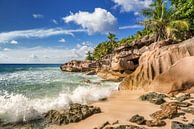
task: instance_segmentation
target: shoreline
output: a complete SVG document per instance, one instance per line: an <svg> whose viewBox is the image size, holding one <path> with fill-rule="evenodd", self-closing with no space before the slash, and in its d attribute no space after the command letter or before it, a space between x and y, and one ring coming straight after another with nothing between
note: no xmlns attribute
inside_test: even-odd
<svg viewBox="0 0 194 129"><path fill-rule="evenodd" d="M142 101L138 98L142 95L146 93L146 92L138 90L139 91L131 91L125 90L127 91L113 91L110 97L105 101L94 102L94 103L90 105L100 107L102 111L102 113L96 114L89 117L77 123L71 123L67 125L60 125L62 126L55 125L51 125L46 129L89 129L98 128L102 126L105 122L113 123L117 121L117 119L120 123L116 125L126 124L124 125L135 125L137 124L132 123L128 120L133 116L137 114L144 116L146 120L147 119L150 120L151 118L149 115L159 110L160 110L160 105L156 105L148 102ZM167 126L159 127L152 127L142 126L138 125L136 126L142 127L155 129L159 128L160 129L170 129L171 127L171 121L178 121L184 123L181 117L177 117L171 120L169 119L164 120L167 124L165 125ZM192 122L193 118L193 115L191 114L186 113L184 116L187 118L188 122ZM193 98L194 94L192 94Z"/></svg>

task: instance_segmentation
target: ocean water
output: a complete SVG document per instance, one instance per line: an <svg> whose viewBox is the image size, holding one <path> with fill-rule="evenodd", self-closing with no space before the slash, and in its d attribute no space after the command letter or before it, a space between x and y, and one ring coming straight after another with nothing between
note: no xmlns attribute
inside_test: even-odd
<svg viewBox="0 0 194 129"><path fill-rule="evenodd" d="M107 82L103 81L96 76L89 76L82 73L72 73L62 72L57 64L46 64L42 65L34 64L0 64L0 119L4 121L12 122L21 121L26 121L34 119L38 117L39 115L52 109L62 109L68 107L69 103L74 103L87 104L91 102L97 101L102 98L107 97L111 94L112 90L116 90L119 83ZM84 80L90 80L92 83L85 83Z"/></svg>

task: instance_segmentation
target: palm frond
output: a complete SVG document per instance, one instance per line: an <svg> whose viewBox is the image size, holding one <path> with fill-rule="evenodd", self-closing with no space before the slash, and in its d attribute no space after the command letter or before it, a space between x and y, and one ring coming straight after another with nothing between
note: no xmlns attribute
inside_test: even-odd
<svg viewBox="0 0 194 129"><path fill-rule="evenodd" d="M188 21L186 20L174 20L176 21L171 21L169 25L173 28L177 29L181 31L188 31L190 29L190 25Z"/></svg>

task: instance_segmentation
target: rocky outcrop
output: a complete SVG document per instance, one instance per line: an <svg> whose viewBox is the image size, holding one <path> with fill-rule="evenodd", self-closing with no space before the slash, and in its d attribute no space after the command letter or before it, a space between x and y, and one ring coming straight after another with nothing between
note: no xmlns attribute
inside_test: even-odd
<svg viewBox="0 0 194 129"><path fill-rule="evenodd" d="M107 55L101 59L99 61L99 66L97 71L97 75L106 80L117 80L117 81L121 80L131 73L137 68L139 63L138 60L142 53L146 51L148 49L142 49L140 52L140 48L147 46L154 42L155 40L154 36L153 35L151 36L146 36L140 40L134 41L130 44L126 44L121 46L118 48L116 48L112 54Z"/></svg>
<svg viewBox="0 0 194 129"><path fill-rule="evenodd" d="M8 123L5 121L1 121L0 119L0 129L44 129L49 126L53 124L60 125L66 125L66 124L78 122L87 118L95 114L100 113L101 113L101 109L98 107L91 106L74 103L69 105L69 108L65 108L64 110L57 111L59 110L49 110L48 112L41 114L41 116L32 120L28 121L24 121L12 122Z"/></svg>
<svg viewBox="0 0 194 129"><path fill-rule="evenodd" d="M127 73L122 73L110 70L106 69L98 69L97 71L97 75L102 78L108 81L116 81L114 82L120 81L128 75Z"/></svg>
<svg viewBox="0 0 194 129"><path fill-rule="evenodd" d="M192 70L194 67L194 55L192 58L192 56L190 57L186 57L178 61L173 66L169 68L169 70L156 77L156 78L151 84L150 89L157 91L169 93L177 93L182 91L193 92L194 90L194 71ZM187 97L189 98L189 96L182 96L184 97L177 98L181 101L183 101L187 99Z"/></svg>
<svg viewBox="0 0 194 129"><path fill-rule="evenodd" d="M71 61L66 63L60 66L60 68L62 71L71 72L87 72L95 69L96 68L97 68L98 63L94 61L83 61L73 60Z"/></svg>
<svg viewBox="0 0 194 129"><path fill-rule="evenodd" d="M133 73L129 75L124 79L120 85L119 89L128 89L132 90L135 89L142 88L146 90L152 90L162 92L169 93L177 91L181 91L186 90L192 87L194 83L194 78L193 80L194 72L190 69L193 69L194 64L193 59L194 61L194 57L189 56L194 56L194 38L193 38L178 44L170 44L172 43L162 41L158 43L151 44L150 46L146 47L142 47L140 51L147 49L142 55L139 60L139 65ZM191 58L188 58L182 59L185 57L190 57Z"/></svg>
<svg viewBox="0 0 194 129"><path fill-rule="evenodd" d="M51 110L46 113L43 115L45 120L47 124L59 124L57 125L66 124L78 122L92 115L97 113L101 113L101 112L100 108L91 106L84 105L78 104L71 104L69 108L69 109L61 111L61 112L55 110Z"/></svg>

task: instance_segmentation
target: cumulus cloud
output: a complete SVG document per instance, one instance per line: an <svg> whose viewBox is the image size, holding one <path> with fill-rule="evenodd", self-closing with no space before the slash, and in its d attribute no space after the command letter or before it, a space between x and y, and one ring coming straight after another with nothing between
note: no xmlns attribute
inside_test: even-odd
<svg viewBox="0 0 194 129"><path fill-rule="evenodd" d="M91 34L98 32L103 33L111 32L113 31L115 26L117 22L116 16L115 18L111 13L104 9L100 8L95 8L94 12L90 13L91 12L78 11L80 12L73 14L72 12L69 16L63 17L64 22L66 23L73 22L79 25L84 29L87 29L88 33Z"/></svg>
<svg viewBox="0 0 194 129"><path fill-rule="evenodd" d="M14 40L11 40L10 43L11 44L15 45L18 44L18 41Z"/></svg>
<svg viewBox="0 0 194 129"><path fill-rule="evenodd" d="M45 17L41 14L33 14L33 16L32 14L33 18L38 19L44 18Z"/></svg>
<svg viewBox="0 0 194 129"><path fill-rule="evenodd" d="M131 12L131 11L135 13L135 15L138 14L136 13L142 9L148 8L149 6L153 1L154 0L111 0L116 4L115 8L119 7L121 10L121 12Z"/></svg>
<svg viewBox="0 0 194 129"><path fill-rule="evenodd" d="M52 36L57 35L70 35L74 36L74 33L79 32L86 32L86 30L82 29L71 30L67 30L60 28L59 28L41 29L43 28L39 29L35 29L23 30L9 31L11 32L4 32L0 33L0 43L8 43L8 41L9 41L21 38L43 38Z"/></svg>
<svg viewBox="0 0 194 129"><path fill-rule="evenodd" d="M131 25L127 26L122 26L118 28L122 30L123 29L132 29L143 28L143 26L139 25Z"/></svg>
<svg viewBox="0 0 194 129"><path fill-rule="evenodd" d="M86 45L83 45L81 42L80 47L76 47L71 49L63 48L45 48L41 47L27 48L20 48L10 49L6 51L0 51L0 63L63 63L70 60L75 59L76 59L80 60L85 58L86 52L91 51L94 49L90 46Z"/></svg>
<svg viewBox="0 0 194 129"><path fill-rule="evenodd" d="M58 40L58 42L65 43L67 41L63 38L62 38Z"/></svg>

